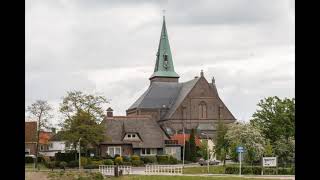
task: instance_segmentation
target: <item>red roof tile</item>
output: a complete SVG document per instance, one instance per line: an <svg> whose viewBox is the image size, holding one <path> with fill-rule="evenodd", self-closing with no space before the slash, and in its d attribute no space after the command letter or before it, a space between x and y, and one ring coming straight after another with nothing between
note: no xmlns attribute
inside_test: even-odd
<svg viewBox="0 0 320 180"><path fill-rule="evenodd" d="M176 134L170 137L172 138L170 139L174 140L178 140L178 144L180 145L184 145L184 135L182 134ZM196 136L195 138L196 146L200 146L201 143L199 138ZM190 137L190 134L185 134L185 140L188 141Z"/></svg>

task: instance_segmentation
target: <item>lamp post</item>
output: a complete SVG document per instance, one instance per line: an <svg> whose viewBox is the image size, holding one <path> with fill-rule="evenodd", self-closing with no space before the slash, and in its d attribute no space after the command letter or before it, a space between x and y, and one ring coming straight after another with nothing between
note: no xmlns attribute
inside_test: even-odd
<svg viewBox="0 0 320 180"><path fill-rule="evenodd" d="M81 168L81 144L80 146L81 136L79 139L79 172Z"/></svg>
<svg viewBox="0 0 320 180"><path fill-rule="evenodd" d="M207 138L207 169L209 175L209 139L208 134L204 133L201 133L201 134L206 136Z"/></svg>
<svg viewBox="0 0 320 180"><path fill-rule="evenodd" d="M183 143L184 141L183 150L183 169L184 167L185 153L185 125L184 118L185 108L187 107L184 106L182 107L183 111L182 109L182 114L183 128Z"/></svg>

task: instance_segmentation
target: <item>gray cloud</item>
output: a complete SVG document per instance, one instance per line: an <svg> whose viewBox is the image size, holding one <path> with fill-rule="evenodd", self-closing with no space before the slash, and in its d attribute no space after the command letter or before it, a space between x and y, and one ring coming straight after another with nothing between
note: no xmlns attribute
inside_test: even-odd
<svg viewBox="0 0 320 180"><path fill-rule="evenodd" d="M70 0L66 1L48 0L28 0L26 4L26 105L37 99L45 99L57 106L68 90L80 90L90 92L100 92L108 98L112 100L110 104L115 110L115 114L125 114L125 110L142 94L149 84L148 78L152 74L162 23L162 9L166 9L166 19L176 72L181 76L180 81L187 81L199 74L200 69L204 69L208 82L215 76L220 94L237 118L248 119L254 111L258 100L267 96L294 97L294 21L295 17L294 6L294 1L263 1L259 0L197 1L186 0L168 1L154 1L140 0L136 1Z"/></svg>

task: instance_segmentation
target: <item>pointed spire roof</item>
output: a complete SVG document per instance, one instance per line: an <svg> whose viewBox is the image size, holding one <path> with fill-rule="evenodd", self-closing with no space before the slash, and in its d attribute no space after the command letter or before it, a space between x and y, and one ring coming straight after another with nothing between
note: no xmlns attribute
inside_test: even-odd
<svg viewBox="0 0 320 180"><path fill-rule="evenodd" d="M157 55L156 62L154 70L154 72L150 78L151 79L155 77L164 77L175 78L179 78L179 75L174 71L174 67L173 62L169 41L168 35L166 27L165 16L163 16L163 22L158 50Z"/></svg>

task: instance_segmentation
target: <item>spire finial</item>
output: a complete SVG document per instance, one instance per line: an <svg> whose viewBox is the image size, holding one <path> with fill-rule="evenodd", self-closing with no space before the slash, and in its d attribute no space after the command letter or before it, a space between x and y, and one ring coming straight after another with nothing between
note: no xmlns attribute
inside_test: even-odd
<svg viewBox="0 0 320 180"><path fill-rule="evenodd" d="M202 78L204 75L203 70L201 70L200 75Z"/></svg>

